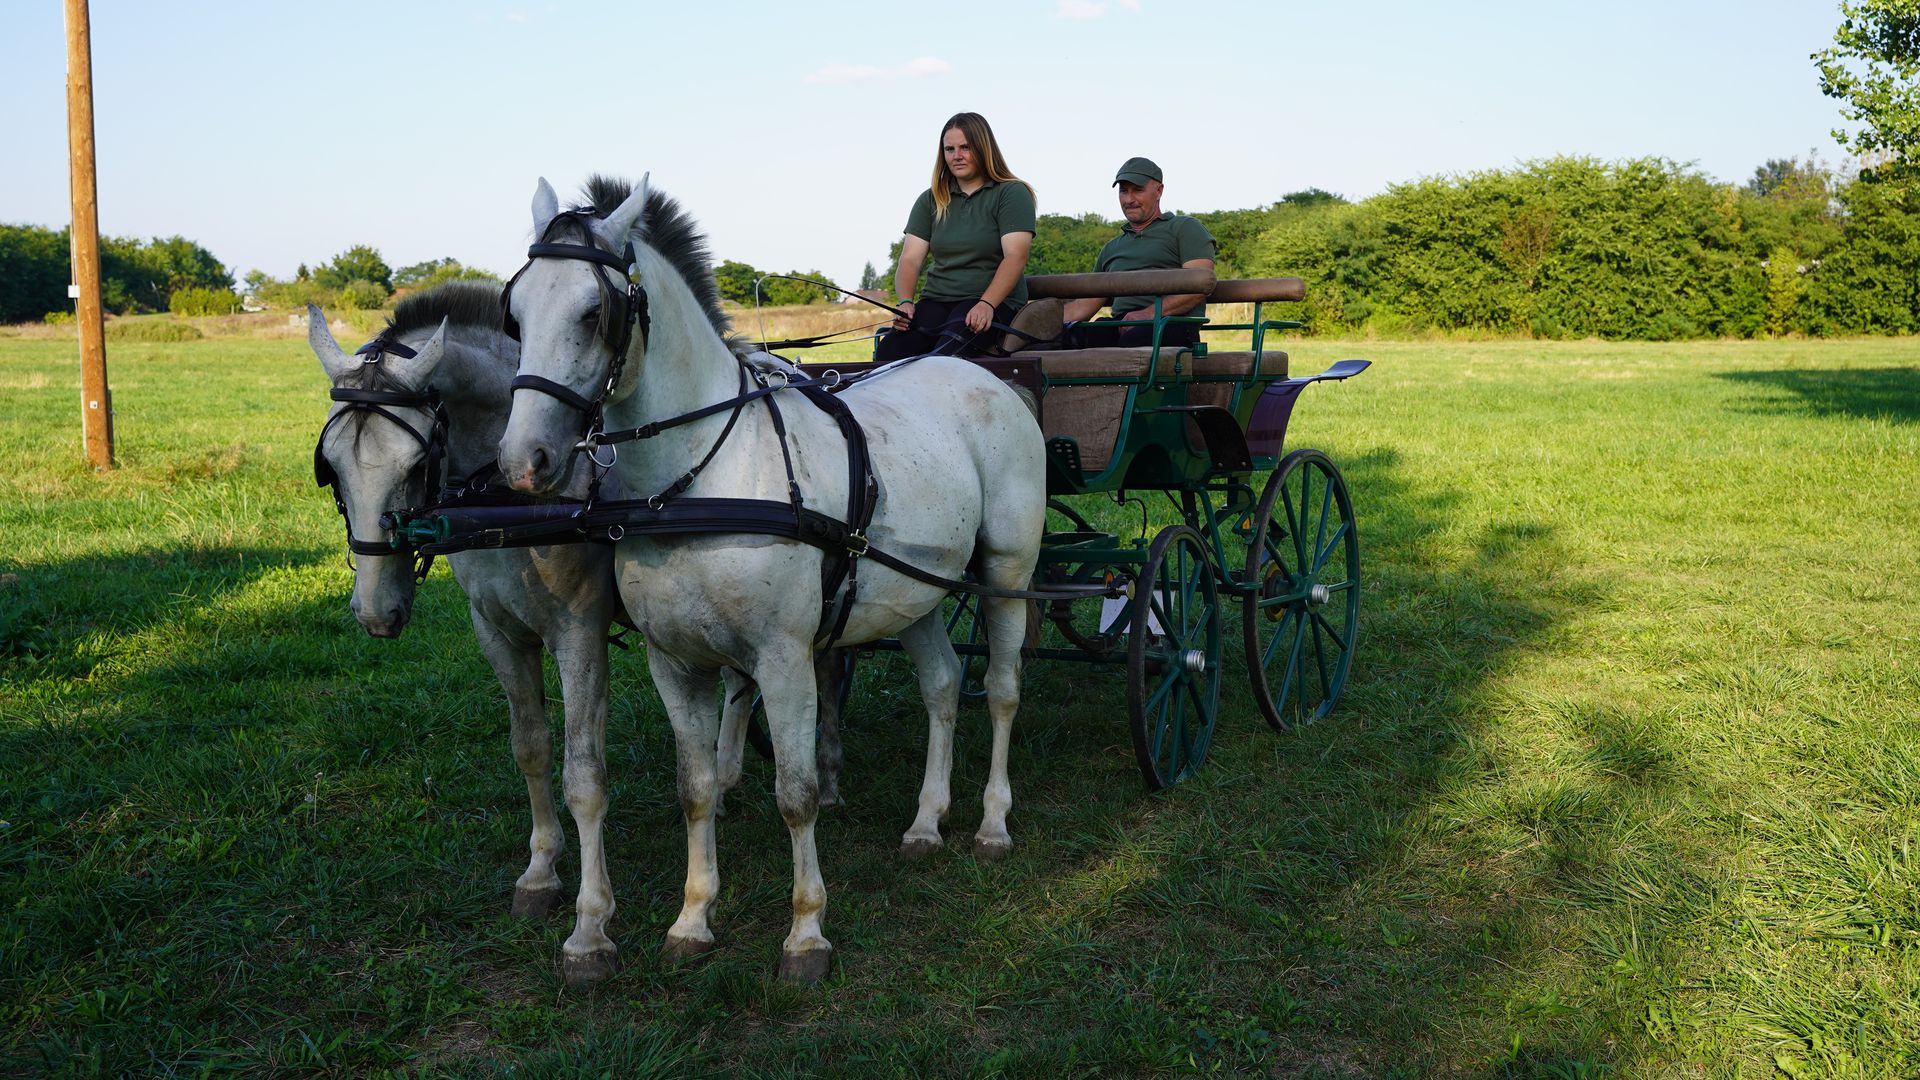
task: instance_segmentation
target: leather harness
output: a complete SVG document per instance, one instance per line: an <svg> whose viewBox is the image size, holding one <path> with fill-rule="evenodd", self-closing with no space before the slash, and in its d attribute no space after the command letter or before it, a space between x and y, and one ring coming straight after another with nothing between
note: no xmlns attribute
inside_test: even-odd
<svg viewBox="0 0 1920 1080"><path fill-rule="evenodd" d="M559 213L528 251L528 262L509 280L501 295L503 332L518 341L520 329L509 308L512 287L536 258L572 259L591 263L602 294L600 332L614 352L607 376L592 397L540 376L516 375L510 388L543 393L584 414L586 431L574 450L587 452L595 468L586 503L546 503L494 490L484 477L498 466L482 469L455 491L437 492L446 416L434 390L412 395L335 388L333 399L350 403L328 426L348 411L370 410L400 425L427 449L428 494L441 499L425 511L394 511L381 518L395 536L387 543L349 538L349 549L362 554L392 554L411 548L421 560L416 573L422 577L433 556L466 550L583 542L614 542L629 536L722 533L766 535L795 540L822 549L822 611L816 647L829 648L843 632L857 597L859 561L867 558L914 579L950 591L1024 600L1063 600L1110 594L1115 586L1093 584L1043 590L1000 589L932 574L872 546L866 534L877 508L879 491L863 429L836 392L892 365L846 379L833 372L820 379L768 379L736 355L741 372L735 397L635 428L611 432L600 430L605 401L619 383L636 328L644 345L650 330L646 289L632 275L633 249L618 256L591 244L555 243L549 237L566 222L585 227L596 211L590 207ZM644 499L602 500L597 497L603 465L591 456L599 446L649 439L677 427L730 410L726 425L700 462L660 492ZM779 442L788 482L788 501L681 497L723 446L746 406L764 398ZM849 501L843 519L807 507L795 475L784 420L775 395L792 389L833 418L847 445ZM431 406L437 420L426 437L380 405ZM337 482L316 446L316 479L324 486ZM412 544L402 530L416 523L432 535L425 543ZM616 289L605 268L622 270L627 289ZM403 347L386 343L382 349L400 354ZM607 317L615 306L623 309L618 320Z"/></svg>

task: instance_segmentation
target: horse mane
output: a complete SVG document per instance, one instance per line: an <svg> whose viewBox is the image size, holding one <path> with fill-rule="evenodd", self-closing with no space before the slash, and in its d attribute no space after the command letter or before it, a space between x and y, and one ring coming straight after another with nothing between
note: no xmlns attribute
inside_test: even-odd
<svg viewBox="0 0 1920 1080"><path fill-rule="evenodd" d="M745 351L744 339L734 336L731 320L721 307L719 289L713 273L711 253L706 238L693 218L674 199L655 187L649 191L644 211L642 231L636 236L667 260L686 283L715 330L736 354ZM597 174L590 176L582 188L586 203L573 209L591 209L595 217L604 219L632 194L632 184L626 180Z"/></svg>
<svg viewBox="0 0 1920 1080"><path fill-rule="evenodd" d="M502 286L497 282L470 280L453 280L403 297L375 340L387 343L395 342L408 333L435 328L444 318L452 325L498 329L502 320L500 297Z"/></svg>

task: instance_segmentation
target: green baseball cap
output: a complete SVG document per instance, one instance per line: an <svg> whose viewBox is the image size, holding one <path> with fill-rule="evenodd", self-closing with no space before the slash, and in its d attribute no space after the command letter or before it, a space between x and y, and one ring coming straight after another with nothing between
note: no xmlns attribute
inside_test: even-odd
<svg viewBox="0 0 1920 1080"><path fill-rule="evenodd" d="M1124 181L1143 187L1149 181L1163 181L1162 173L1158 165L1146 157L1134 157L1127 160L1120 168L1114 181L1114 185Z"/></svg>

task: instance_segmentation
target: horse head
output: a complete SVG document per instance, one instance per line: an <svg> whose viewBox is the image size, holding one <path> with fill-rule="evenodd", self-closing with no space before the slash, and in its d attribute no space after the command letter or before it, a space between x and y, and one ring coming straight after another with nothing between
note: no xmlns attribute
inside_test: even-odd
<svg viewBox="0 0 1920 1080"><path fill-rule="evenodd" d="M535 237L526 266L510 281L502 298L504 326L522 345L520 373L514 382L514 404L499 449L499 469L517 491L546 494L567 484L581 439L599 422L601 407L624 400L637 385L646 347L645 294L629 281L634 239L649 197L646 179L612 210L589 207L562 212L553 189L544 178L539 180L532 204Z"/></svg>
<svg viewBox="0 0 1920 1080"><path fill-rule="evenodd" d="M370 636L397 638L410 617L417 580L410 551L394 548L385 515L393 510L428 506L438 494L440 457L445 453L444 415L430 383L444 353L446 320L417 351L379 336L350 357L337 345L319 309L309 306L309 344L332 385L333 407L315 447L315 483L332 489L337 506L344 519L355 570L351 609Z"/></svg>

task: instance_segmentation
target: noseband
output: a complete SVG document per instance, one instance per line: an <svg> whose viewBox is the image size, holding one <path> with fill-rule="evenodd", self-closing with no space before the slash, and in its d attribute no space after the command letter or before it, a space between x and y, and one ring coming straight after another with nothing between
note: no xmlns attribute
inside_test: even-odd
<svg viewBox="0 0 1920 1080"><path fill-rule="evenodd" d="M520 328L511 311L511 295L514 284L538 258L569 259L593 263L593 271L601 290L602 308L600 331L613 353L606 380L591 399L566 386L536 375L518 374L510 384L512 391L527 389L547 394L588 417L588 439L598 429L601 409L621 377L636 327L644 343L651 330L647 295L641 283L627 276L635 258L631 242L619 256L591 244L552 243L545 239L570 221L591 237L591 223L595 218L595 208L586 207L559 213L542 232L542 240L529 246L527 263L509 279L501 294L502 330L511 340L520 341ZM617 324L607 317L608 305L619 304L625 309ZM627 280L624 291L616 287L605 268L616 270Z"/></svg>
<svg viewBox="0 0 1920 1080"><path fill-rule="evenodd" d="M368 413L380 416L402 429L421 446L425 498L430 502L438 496L446 447L447 417L443 402L434 388L412 393L339 387L330 388L330 399L346 406L326 421L314 449L314 471L316 486L329 488L346 528L348 550L354 554L370 556L391 556L407 550L399 538L375 542L354 537L347 510L339 489L339 478L323 454L324 442L333 425L352 413ZM405 346L376 338L357 350L355 355L371 354L365 364L377 363L381 355L388 353L410 359L417 354ZM386 407L424 408L431 412L433 422L426 434ZM433 555L417 555L414 573L417 580L424 579L431 566ZM382 514L382 527L388 527L389 514ZM407 514L417 514L422 508L407 510Z"/></svg>

